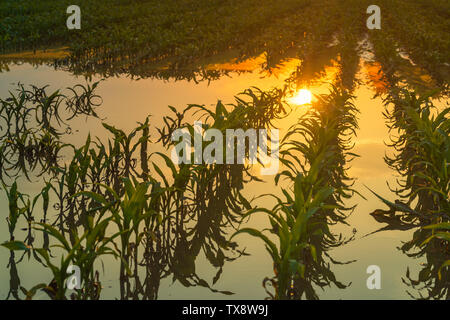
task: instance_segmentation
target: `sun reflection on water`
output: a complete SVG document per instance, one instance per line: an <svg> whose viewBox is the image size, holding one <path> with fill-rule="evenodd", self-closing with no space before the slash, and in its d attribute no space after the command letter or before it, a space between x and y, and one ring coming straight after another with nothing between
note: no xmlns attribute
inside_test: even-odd
<svg viewBox="0 0 450 320"><path fill-rule="evenodd" d="M290 98L289 101L290 102L296 105L301 105L310 104L312 100L312 94L309 90L305 89L302 89L298 91L297 94Z"/></svg>

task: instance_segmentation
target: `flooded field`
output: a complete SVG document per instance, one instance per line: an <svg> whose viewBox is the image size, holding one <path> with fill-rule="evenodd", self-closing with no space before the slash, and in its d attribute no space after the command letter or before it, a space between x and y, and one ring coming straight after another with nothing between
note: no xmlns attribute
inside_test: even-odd
<svg viewBox="0 0 450 320"><path fill-rule="evenodd" d="M448 33L423 55L416 38L409 39L398 32L397 19L387 18L385 28L368 32L358 19L348 19L343 12L325 10L337 6L340 1L324 1L327 5L307 6L305 1L288 1L303 8L297 16L320 11L322 18L306 26L281 7L271 29L254 24L263 31L243 45L228 30L220 35L231 43L215 51L209 48L215 40L196 51L200 59L186 60L193 49L183 43L173 51L158 42L145 54L134 48L109 48L106 42L93 49L94 39L75 45L42 49L16 42L17 48L0 55L1 177L2 182L0 228L0 299L449 299L450 290L449 249L449 159L450 153L449 86ZM276 171L264 175L267 163L250 163L253 151L251 136L217 142L219 135L236 130L269 132L265 139L256 138L256 148L278 164ZM192 139L192 148L178 157L189 161L177 164L173 155L175 134ZM77 266L79 274L78 286L67 288L71 275L67 267ZM214 144L198 131L197 121L202 121L201 130L215 129ZM366 16L363 3L349 10L360 18ZM380 283L367 280L375 268L381 273ZM234 151L242 149L246 160L240 164ZM437 23L427 27L430 35L438 30ZM208 162L205 155L210 148L214 161ZM196 156L198 138L203 159ZM61 45L56 40L46 39L49 43ZM270 16L263 7L260 14ZM167 32L167 39L177 39Z"/></svg>

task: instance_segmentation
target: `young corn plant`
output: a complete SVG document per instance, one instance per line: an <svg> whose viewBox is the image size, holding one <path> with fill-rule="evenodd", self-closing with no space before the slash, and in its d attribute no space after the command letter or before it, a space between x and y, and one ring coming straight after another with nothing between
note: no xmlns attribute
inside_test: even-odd
<svg viewBox="0 0 450 320"><path fill-rule="evenodd" d="M397 133L397 137L392 139L392 146L397 152L394 156L385 158L387 164L396 170L403 178L399 183L399 188L391 190L401 199L392 203L377 195L390 209L387 213L379 210L385 217L384 221L395 227L399 219L405 224L417 228L412 239L404 244L400 249L409 256L418 257L425 256L427 261L419 274L418 279L412 279L408 268L405 283L418 291L419 297L424 299L449 297L450 285L447 279L448 269L450 253L448 247L449 243L448 228L450 205L449 199L450 191L449 161L450 155L450 122L448 115L450 111L448 107L436 112L431 98L436 92L420 95L405 89L393 89L386 100L386 106L393 105L386 113L390 129ZM422 290L427 290L428 296L422 295ZM394 215L397 211L401 215Z"/></svg>
<svg viewBox="0 0 450 320"><path fill-rule="evenodd" d="M48 249L44 248L33 249L44 259L46 265L51 271L53 275L53 280L46 286L42 289L52 298L57 300L66 299L67 284L65 282L70 275L68 269L70 265L74 265L80 268L80 279L78 279L80 289L75 289L76 293L71 294L71 299L88 299L99 300L101 291L101 284L98 278L98 271L94 271L95 269L94 263L101 257L107 255L111 255L118 259L119 253L114 249L118 246L114 243L114 239L120 236L122 232L118 232L109 236L110 230L108 230L112 217L106 218L102 214L96 219L90 218L88 223L89 227L80 235L76 234L76 230L72 230L75 241L73 245L55 228L49 224L37 223L36 230L41 231L49 235L58 242L50 247L55 248L60 248L63 252L59 264L53 262Z"/></svg>
<svg viewBox="0 0 450 320"><path fill-rule="evenodd" d="M285 199L277 199L278 203L272 210L264 209L252 209L248 214L260 211L267 213L272 226L270 230L279 240L278 246L260 231L252 229L242 229L236 233L248 233L263 240L274 262L275 278L264 280L275 288L275 294L268 293L273 299L300 299L303 295L308 299L318 299L313 284L322 287L333 283L340 288L345 288L345 285L337 281L324 258L327 257L334 262L326 251L334 247L344 244L353 239L342 239L341 235L337 236L332 234L328 224L345 223L346 213L354 208L345 208L343 201L352 196L351 180L347 175L345 169L347 158L355 155L349 152L351 137L357 127L355 115L356 109L351 102L352 97L344 88L334 87L329 95L320 96L317 104L290 129L282 141L281 161L287 169L276 176L275 180L278 184L280 177L286 177L294 186L292 195L288 190L282 189Z"/></svg>
<svg viewBox="0 0 450 320"><path fill-rule="evenodd" d="M176 231L186 235L174 241L175 249L175 254L170 264L174 274L174 278L186 286L197 285L205 286L215 292L205 280L199 279L195 273L195 258L202 249L207 258L218 270L213 280L213 284L218 281L225 261L237 259L224 254L230 249L237 252L239 257L243 253L236 249L237 244L226 239L226 234L223 229L227 226L235 227L241 221L243 209L249 210L251 206L241 193L244 186L250 180L259 178L251 176L246 165L242 164L235 165L211 163L180 164L177 169L168 157L162 154L157 153L171 169L173 179L172 186L157 164L153 164L154 168L163 180L166 187L170 187L167 201L163 202L166 215L165 223L175 223ZM215 110L210 110L204 106L198 105L190 105L181 113L172 108L175 117L168 116L164 118L165 126L159 132L161 136L160 140L167 148L174 145L170 138L176 129L186 129L192 140L196 134L193 124L185 122L186 115L191 111L205 121L202 129L213 129L220 130L224 135L227 129L248 129L267 128L271 126L273 120L286 114L283 90L274 90L266 92L253 88L246 91L236 98L236 103L227 107L219 101L216 106ZM222 156L226 154L227 146L223 146ZM203 149L208 146L208 142L203 141ZM224 290L220 293L231 294ZM244 152L248 154L248 145ZM195 154L190 158L194 159Z"/></svg>
<svg viewBox="0 0 450 320"><path fill-rule="evenodd" d="M80 285L83 285L77 293L72 295L72 298L81 299L98 299L100 293L101 287L99 282L93 282L94 276L94 263L98 257L108 254L118 256L116 252L107 246L119 235L107 236L107 227L111 218L104 219L101 214L95 222L92 216L89 220L89 227L80 237L76 228L71 230L73 234L74 243L70 243L61 232L49 224L42 222L33 222L34 218L28 221L33 231L40 231L44 236L43 247L37 248L33 246L33 240L18 241L12 236L10 241L1 245L12 251L22 251L30 255L32 253L36 260L51 270L54 279L48 284L39 284L28 290L21 287L22 292L26 295L26 299L30 299L35 295L37 290L42 289L53 299L66 299L66 291L67 287L65 283L66 279L71 275L67 273L67 269L70 263L80 267L81 273ZM27 211L32 212L37 201L38 197L43 197L44 212L48 206L48 195L49 185L47 185L39 195L34 198L32 206L29 202L25 202L27 206L21 209L23 215ZM17 192L17 186L14 184L8 194L10 195L10 207L17 211L17 198L24 199L25 196ZM60 248L55 251L63 250L59 264L52 261L51 250L56 250L53 248ZM49 246L49 241L48 236L58 242ZM95 288L99 291L93 292L91 288ZM12 230L13 224L10 224Z"/></svg>
<svg viewBox="0 0 450 320"><path fill-rule="evenodd" d="M293 280L305 277L306 266L310 260L317 261L317 254L316 247L309 242L309 234L322 230L320 224L310 224L309 221L318 211L326 208L325 202L334 190L330 187L325 187L313 193L313 186L314 178L312 173L305 176L299 173L294 182L294 192L292 197L285 189L283 192L287 198L284 200L277 198L278 203L271 211L263 208L258 208L248 211L247 216L256 212L263 212L268 214L272 229L270 230L278 239L278 245L262 232L258 230L250 228L244 228L237 231L232 237L242 233L247 233L262 240L265 244L266 248L273 260L274 265L275 279L271 281L275 289L275 294L271 298L284 300L291 298L291 288Z"/></svg>

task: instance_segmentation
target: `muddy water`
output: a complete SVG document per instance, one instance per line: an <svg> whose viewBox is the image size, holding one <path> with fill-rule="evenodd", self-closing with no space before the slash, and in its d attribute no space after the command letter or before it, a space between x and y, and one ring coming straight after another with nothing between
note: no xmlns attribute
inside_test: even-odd
<svg viewBox="0 0 450 320"><path fill-rule="evenodd" d="M358 260L352 264L331 266L337 277L343 283L353 282L349 288L342 290L332 287L318 293L321 299L407 299L406 286L402 281L408 266L414 275L423 261L409 259L396 248L403 242L411 238L413 231L385 231L365 237L365 235L383 227L368 214L384 206L364 186L391 200L395 199L385 183L396 184L396 175L383 161L384 154L392 152L384 143L388 141L389 135L382 113L383 109L381 98L373 98L376 88L367 84L367 71L362 64L358 77L364 82L355 91L355 104L359 110L359 128L354 151L361 156L351 163L349 175L357 179L355 187L367 200L355 195L348 203L358 205L348 222L350 226L335 226L334 231L349 235L356 229L356 239L344 246L335 249L330 253L334 259L342 261ZM275 86L280 86L298 62L293 61L273 75L267 75L254 63L237 66L213 66L217 68L235 68L240 71L211 82L170 81L150 79L133 80L126 77L109 78L101 82L97 93L103 98L103 104L98 110L99 115L108 123L129 132L136 126L136 122L142 121L151 113L152 134L156 136L154 128L160 125L162 117L168 113L168 104L181 111L189 103L203 104L212 108L220 98L224 103L233 103L233 96L252 85L265 90ZM225 264L223 274L213 288L235 292L235 299L261 299L267 297L261 284L264 277L273 275L271 259L260 241L242 234L236 241L251 254ZM28 64L10 66L9 71L0 73L0 96L4 97L15 87L10 84L20 82L27 84L44 85L49 84L51 89L58 89L85 82L84 78L74 76L70 73L45 66L35 67ZM185 287L169 278L162 280L159 299L220 299L228 297L201 287ZM84 142L88 133L101 139L109 137L100 120L80 118L71 123L73 133L65 138L67 142L80 145ZM28 288L38 283L51 280L51 273L35 263L25 261L17 265L22 286ZM104 258L104 266L102 298L114 298L118 296L118 266L116 262ZM264 182L253 182L245 186L244 193L250 199L264 193L280 194L279 187L275 187L272 177L264 176ZM0 252L0 299L6 298L9 289L10 275L7 268L9 252L3 248ZM369 290L366 285L367 274L366 270L369 265L379 265L382 273L381 290ZM201 253L196 261L196 273L210 282L216 272ZM7 226L4 222L7 215L7 203L3 191L0 197L0 243L8 240ZM280 129L280 136L305 110L306 106L295 106L292 115L274 124ZM328 80L334 75L331 67L325 76L314 86L307 88L314 94L326 93ZM43 186L38 180L31 182L21 181L18 188L25 193L34 194ZM269 224L265 216L254 215L244 226L264 228ZM273 200L268 198L254 202L272 208ZM39 293L36 298L46 299L45 294ZM151 151L163 151L157 147Z"/></svg>

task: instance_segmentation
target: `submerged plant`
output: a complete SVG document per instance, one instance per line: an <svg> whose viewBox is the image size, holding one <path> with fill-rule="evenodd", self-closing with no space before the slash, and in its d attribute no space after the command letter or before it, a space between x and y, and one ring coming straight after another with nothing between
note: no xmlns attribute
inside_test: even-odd
<svg viewBox="0 0 450 320"><path fill-rule="evenodd" d="M393 138L391 146L395 148L396 152L393 156L385 158L386 163L396 170L403 178L399 182L399 188L391 189L400 198L394 204L377 195L391 209L387 212L381 211L375 217L384 216L383 220L393 229L399 228L398 220L406 228L416 228L412 239L403 244L400 249L407 255L413 257L426 257L426 262L420 272L417 280L412 278L408 269L404 282L418 291L419 297L423 299L431 299L448 298L450 291L450 285L448 278L450 253L449 248L448 224L450 217L450 183L449 168L450 146L450 122L448 115L450 111L448 107L435 113L431 97L435 92L419 96L414 92L404 89L397 90L394 88L386 100L386 106L392 105L392 109L386 112L386 117L390 123L389 128L399 135ZM422 294L423 289L428 292L428 297ZM415 296L408 292L412 298Z"/></svg>
<svg viewBox="0 0 450 320"><path fill-rule="evenodd" d="M357 126L355 116L356 109L350 101L352 97L345 90L334 86L329 95L320 96L317 104L290 129L282 141L281 161L287 168L275 177L276 184L282 176L294 184L293 191L282 189L285 199L276 198L278 203L272 210L260 208L250 210L248 214L263 212L267 214L271 223L271 233L277 237L279 242L278 246L267 236L257 230L245 228L234 234L248 233L263 240L274 262L275 278L267 278L264 283L273 285L276 294L267 293L274 299L300 299L303 295L308 299L317 299L313 284L322 287L333 283L341 289L347 286L337 281L328 264L324 259L327 257L333 262L326 251L332 248L351 241L353 237L346 239L332 234L328 225L345 222L346 212L353 209L343 206L343 199L349 198L354 192L345 171L347 156L351 155L349 141Z"/></svg>

